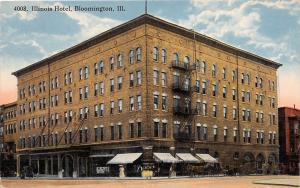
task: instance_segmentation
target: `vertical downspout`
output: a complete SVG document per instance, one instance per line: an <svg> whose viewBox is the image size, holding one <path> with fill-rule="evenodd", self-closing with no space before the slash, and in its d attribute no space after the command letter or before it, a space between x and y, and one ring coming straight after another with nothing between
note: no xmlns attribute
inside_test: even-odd
<svg viewBox="0 0 300 188"><path fill-rule="evenodd" d="M236 74L237 87L236 91L237 90L236 94L237 92L237 120L238 125L237 130L238 128L237 137L237 141L240 145L240 112L239 97L239 71L238 58L238 54L236 54L236 66L237 66L236 70L237 76Z"/></svg>
<svg viewBox="0 0 300 188"><path fill-rule="evenodd" d="M51 101L50 94L50 82L51 82L50 78L51 80L50 75L50 64L48 61L48 134L47 138L48 137L47 141L47 145L49 146L50 140L50 99Z"/></svg>

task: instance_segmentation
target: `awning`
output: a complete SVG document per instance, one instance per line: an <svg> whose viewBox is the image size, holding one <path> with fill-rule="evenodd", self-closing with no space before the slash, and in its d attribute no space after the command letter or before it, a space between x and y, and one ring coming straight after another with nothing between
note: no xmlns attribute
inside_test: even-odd
<svg viewBox="0 0 300 188"><path fill-rule="evenodd" d="M208 154L196 154L196 156L197 156L202 160L205 162L210 163L218 163L217 159L214 158Z"/></svg>
<svg viewBox="0 0 300 188"><path fill-rule="evenodd" d="M109 157L113 157L116 155L110 154L93 154L88 156L91 158L98 158Z"/></svg>
<svg viewBox="0 0 300 188"><path fill-rule="evenodd" d="M189 153L176 153L176 157L183 161L183 162L190 163L199 163L200 161L195 157L191 154Z"/></svg>
<svg viewBox="0 0 300 188"><path fill-rule="evenodd" d="M113 158L109 161L108 162L107 164L128 164L132 163L138 159L142 154L143 153L127 153L125 154L118 154Z"/></svg>
<svg viewBox="0 0 300 188"><path fill-rule="evenodd" d="M169 153L153 153L154 157L156 162L171 163L176 163L180 161L175 158Z"/></svg>

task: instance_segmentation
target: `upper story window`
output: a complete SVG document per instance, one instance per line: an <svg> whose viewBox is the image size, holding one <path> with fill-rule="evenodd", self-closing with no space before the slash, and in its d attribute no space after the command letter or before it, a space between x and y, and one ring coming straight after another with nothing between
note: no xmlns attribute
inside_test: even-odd
<svg viewBox="0 0 300 188"><path fill-rule="evenodd" d="M118 66L119 67L123 67L123 56L124 55L120 54L117 56Z"/></svg>
<svg viewBox="0 0 300 188"><path fill-rule="evenodd" d="M173 63L176 65L180 64L179 63L179 57L178 53L174 53L173 56Z"/></svg>
<svg viewBox="0 0 300 188"><path fill-rule="evenodd" d="M241 83L244 84L245 80L245 76L243 72L241 75Z"/></svg>
<svg viewBox="0 0 300 188"><path fill-rule="evenodd" d="M235 81L236 79L236 71L234 69L232 72L232 81Z"/></svg>
<svg viewBox="0 0 300 188"><path fill-rule="evenodd" d="M185 56L184 59L184 67L187 68L189 67L190 61L189 57L187 56Z"/></svg>
<svg viewBox="0 0 300 188"><path fill-rule="evenodd" d="M133 64L134 60L134 50L130 50L129 53L129 64Z"/></svg>
<svg viewBox="0 0 300 188"><path fill-rule="evenodd" d="M137 85L141 85L142 83L142 72L141 71L137 71L136 73L137 79L136 78L137 82Z"/></svg>
<svg viewBox="0 0 300 188"><path fill-rule="evenodd" d="M206 63L207 62L203 61L201 63L201 73L204 74L206 73Z"/></svg>
<svg viewBox="0 0 300 188"><path fill-rule="evenodd" d="M139 46L136 50L136 55L137 61L141 61L142 51L141 53L141 49Z"/></svg>
<svg viewBox="0 0 300 188"><path fill-rule="evenodd" d="M158 61L159 51L158 53L158 49L159 48L155 47L153 49L153 59L154 61Z"/></svg>
<svg viewBox="0 0 300 188"><path fill-rule="evenodd" d="M111 71L114 70L114 57L110 57L110 69Z"/></svg>
<svg viewBox="0 0 300 188"><path fill-rule="evenodd" d="M164 63L165 64L167 60L167 51L164 49L162 49L162 63Z"/></svg>
<svg viewBox="0 0 300 188"><path fill-rule="evenodd" d="M87 66L84 68L85 75L85 79L87 79L89 75L89 70Z"/></svg>
<svg viewBox="0 0 300 188"><path fill-rule="evenodd" d="M216 75L217 69L215 64L213 64L212 67L212 77L216 77Z"/></svg>
<svg viewBox="0 0 300 188"><path fill-rule="evenodd" d="M225 79L226 79L226 69L227 68L223 67L222 72L222 78Z"/></svg>
<svg viewBox="0 0 300 188"><path fill-rule="evenodd" d="M161 75L162 79L161 77L162 81L161 79L162 83L162 86L167 86L167 74L164 72L162 72Z"/></svg>
<svg viewBox="0 0 300 188"><path fill-rule="evenodd" d="M159 83L159 71L155 70L153 72L153 83L154 85L158 85Z"/></svg>
<svg viewBox="0 0 300 188"><path fill-rule="evenodd" d="M250 76L251 75L247 74L245 76L245 83L246 81L249 86L251 81L250 79Z"/></svg>

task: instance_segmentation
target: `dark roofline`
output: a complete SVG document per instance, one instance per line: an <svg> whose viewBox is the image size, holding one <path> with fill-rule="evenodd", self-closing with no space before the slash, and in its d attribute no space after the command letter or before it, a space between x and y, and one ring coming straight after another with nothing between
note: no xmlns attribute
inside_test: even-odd
<svg viewBox="0 0 300 188"><path fill-rule="evenodd" d="M89 39L69 48L51 56L28 66L12 73L12 75L19 76L28 72L33 69L43 66L56 61L85 49L86 49L99 43L113 37L146 23L184 36L193 39L195 33L195 39L200 42L204 43L208 45L245 58L250 59L256 62L278 69L282 64L276 62L254 54L238 48L232 46L207 36L193 31L161 19L148 14L144 14L140 16L104 32Z"/></svg>
<svg viewBox="0 0 300 188"><path fill-rule="evenodd" d="M17 101L16 101L9 103L0 105L1 107L5 108L15 106L17 106Z"/></svg>
<svg viewBox="0 0 300 188"><path fill-rule="evenodd" d="M300 109L292 107L284 106L282 107L280 107L277 109L282 110L289 109L293 110L300 111Z"/></svg>

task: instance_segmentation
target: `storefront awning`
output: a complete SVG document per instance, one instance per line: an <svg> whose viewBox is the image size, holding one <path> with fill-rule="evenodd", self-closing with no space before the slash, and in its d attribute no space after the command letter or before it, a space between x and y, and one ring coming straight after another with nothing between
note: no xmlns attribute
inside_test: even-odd
<svg viewBox="0 0 300 188"><path fill-rule="evenodd" d="M153 153L155 161L157 162L168 163L178 163L179 161L179 160L175 158L169 153Z"/></svg>
<svg viewBox="0 0 300 188"><path fill-rule="evenodd" d="M118 154L113 158L109 161L108 162L107 164L128 164L132 163L138 159L142 154L143 153L126 153L124 154Z"/></svg>
<svg viewBox="0 0 300 188"><path fill-rule="evenodd" d="M184 162L189 163L199 163L200 161L195 157L191 154L189 153L176 153L176 157Z"/></svg>
<svg viewBox="0 0 300 188"><path fill-rule="evenodd" d="M218 163L217 159L214 158L208 154L196 154L196 156L197 156L202 160L205 162L210 163Z"/></svg>

